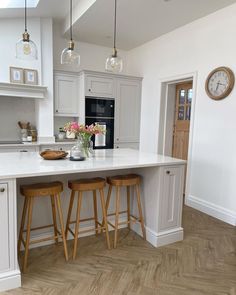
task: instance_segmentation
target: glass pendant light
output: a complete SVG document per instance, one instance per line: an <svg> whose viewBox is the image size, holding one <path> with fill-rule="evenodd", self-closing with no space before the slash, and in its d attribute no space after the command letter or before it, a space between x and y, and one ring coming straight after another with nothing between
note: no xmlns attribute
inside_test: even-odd
<svg viewBox="0 0 236 295"><path fill-rule="evenodd" d="M79 66L80 64L80 56L74 49L74 45L75 45L73 40L72 31L72 0L70 0L70 39L68 48L66 48L62 51L61 58L61 64L66 64L75 65Z"/></svg>
<svg viewBox="0 0 236 295"><path fill-rule="evenodd" d="M113 51L112 55L111 55L107 58L105 67L106 71L117 73L118 73L122 72L123 66L123 62L121 58L121 57L118 56L116 46L116 35L117 17L117 0L115 0L115 5L114 22L114 42Z"/></svg>
<svg viewBox="0 0 236 295"><path fill-rule="evenodd" d="M23 39L21 39L17 42L16 47L16 58L20 59L29 60L36 60L37 58L37 47L35 43L31 40L30 41L30 36L28 32L27 31L27 0L25 0L25 30L23 34Z"/></svg>

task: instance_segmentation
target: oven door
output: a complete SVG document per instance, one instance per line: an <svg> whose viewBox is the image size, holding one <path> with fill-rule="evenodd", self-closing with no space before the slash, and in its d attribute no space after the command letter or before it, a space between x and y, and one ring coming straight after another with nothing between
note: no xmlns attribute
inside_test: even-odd
<svg viewBox="0 0 236 295"><path fill-rule="evenodd" d="M114 113L115 103L114 99L105 99L89 97L86 97L85 108L85 116L88 117L99 117L112 118L114 117Z"/></svg>
<svg viewBox="0 0 236 295"><path fill-rule="evenodd" d="M97 123L103 126L106 131L107 132L103 135L96 135L92 136L93 146L94 149L113 149L114 145L114 119L94 118L86 118L85 120L85 124L88 125L89 125Z"/></svg>

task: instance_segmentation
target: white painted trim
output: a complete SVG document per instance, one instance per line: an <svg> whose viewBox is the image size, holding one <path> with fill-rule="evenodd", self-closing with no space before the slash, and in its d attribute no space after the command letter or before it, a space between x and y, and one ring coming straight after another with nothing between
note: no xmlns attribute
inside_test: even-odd
<svg viewBox="0 0 236 295"><path fill-rule="evenodd" d="M146 239L149 243L155 247L159 247L171 244L183 240L183 228L181 227L172 229L158 233L154 232L154 231L147 227L146 228ZM132 230L134 230L138 235L142 236L141 226L137 223L131 225Z"/></svg>
<svg viewBox="0 0 236 295"><path fill-rule="evenodd" d="M210 202L201 199L190 195L187 195L185 199L185 204L204 213L234 226L236 226L236 212L214 204Z"/></svg>
<svg viewBox="0 0 236 295"><path fill-rule="evenodd" d="M21 287L21 275L19 270L15 270L17 271L10 271L6 273L2 274L0 272L0 292L6 291L12 289L13 289Z"/></svg>
<svg viewBox="0 0 236 295"><path fill-rule="evenodd" d="M161 125L159 121L159 132L158 141L160 141L160 137L162 138L161 141L161 148L159 142L158 143L157 152L164 151L164 141L166 130L166 123L167 117L166 115L167 111L166 106L167 108L167 101L168 95L167 91L168 85L192 80L193 82L193 93L192 104L191 115L189 135L189 142L187 166L186 181L185 194L187 195L189 194L190 182L191 176L190 178L192 160L193 140L194 127L195 115L196 95L197 91L197 78L198 74L196 70L195 72L187 73L165 78L160 79L160 87L161 91L160 96L161 96L160 105L160 111L161 113L163 107L163 103L164 103L164 126L163 135L161 129L160 131L160 127ZM161 115L160 117L160 122L163 118ZM163 93L164 92L165 97L162 97Z"/></svg>
<svg viewBox="0 0 236 295"><path fill-rule="evenodd" d="M0 85L0 96L9 97L31 98L36 99L42 99L46 98L47 89L48 88L44 86L32 85L23 84L9 83L5 83L1 82Z"/></svg>

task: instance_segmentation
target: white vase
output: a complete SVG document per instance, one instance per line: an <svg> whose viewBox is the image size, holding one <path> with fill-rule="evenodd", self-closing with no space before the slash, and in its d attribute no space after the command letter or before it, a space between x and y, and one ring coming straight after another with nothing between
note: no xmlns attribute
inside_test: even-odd
<svg viewBox="0 0 236 295"><path fill-rule="evenodd" d="M74 132L66 131L66 138L71 139L75 139L75 133Z"/></svg>

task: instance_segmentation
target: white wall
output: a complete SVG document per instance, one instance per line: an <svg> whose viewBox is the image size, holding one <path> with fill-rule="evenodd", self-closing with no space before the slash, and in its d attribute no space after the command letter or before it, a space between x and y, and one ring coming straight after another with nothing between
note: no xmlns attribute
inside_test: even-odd
<svg viewBox="0 0 236 295"><path fill-rule="evenodd" d="M15 54L15 49L16 43L22 36L24 29L24 20L21 18L17 19L0 19L0 34L1 38L0 47L0 63L1 67L0 72L0 82L9 82L9 66L34 69L38 70L39 83L48 87L48 94L47 99L38 101L21 99L18 100L9 98L4 98L0 97L0 112L7 110L9 111L8 116L0 116L0 140L14 139L14 136L18 136L18 127L15 123L19 120L30 120L35 124L36 122L39 137L48 138L53 137L53 70L52 27L52 23L51 19L47 19L33 18L28 20L28 29L32 39L36 43L38 51L38 59L35 61L28 61L16 59ZM7 134L4 129L6 125L11 131L11 135Z"/></svg>
<svg viewBox="0 0 236 295"><path fill-rule="evenodd" d="M189 193L187 197L188 204L228 222L236 225L236 200L235 196L236 162L236 86L229 97L221 101L212 101L206 94L204 89L206 77L211 70L219 66L229 66L236 74L236 43L235 39L236 17L236 6L235 4L187 25L139 47L129 52L127 57L128 73L143 76L141 134L141 150L157 152L158 136L161 79L197 71L196 105L195 110L192 157L191 164Z"/></svg>

